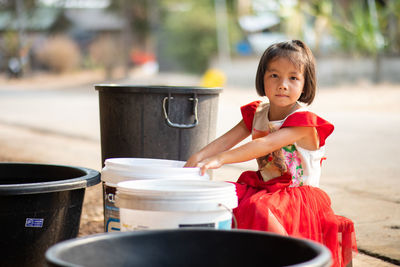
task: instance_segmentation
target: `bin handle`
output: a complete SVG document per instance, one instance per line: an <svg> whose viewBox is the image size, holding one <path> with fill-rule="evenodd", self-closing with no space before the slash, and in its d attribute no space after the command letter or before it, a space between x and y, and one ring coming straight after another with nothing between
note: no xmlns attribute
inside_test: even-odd
<svg viewBox="0 0 400 267"><path fill-rule="evenodd" d="M223 208L227 210L230 214L231 212L232 218L232 228L234 229L238 229L238 225L237 220L235 214L234 214L232 209L231 209L225 205L221 203L219 203L218 206Z"/></svg>
<svg viewBox="0 0 400 267"><path fill-rule="evenodd" d="M166 103L171 99L173 99L174 98L169 95L169 96L164 98L163 101L163 111L166 122L168 126L175 128L187 129L192 128L198 125L198 114L197 109L198 103L198 99L196 96L188 98L189 101L193 101L194 102L193 109L194 117L195 115L194 122L191 124L184 124L174 123L170 121L166 108Z"/></svg>

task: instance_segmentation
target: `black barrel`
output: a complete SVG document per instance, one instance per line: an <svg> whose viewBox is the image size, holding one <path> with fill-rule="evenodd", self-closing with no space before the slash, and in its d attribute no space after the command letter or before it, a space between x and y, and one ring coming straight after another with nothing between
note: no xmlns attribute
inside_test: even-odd
<svg viewBox="0 0 400 267"><path fill-rule="evenodd" d="M22 163L0 163L0 219L1 223L0 232L0 245L1 249L0 266L45 266L44 254L49 247L63 240L74 238L78 235L85 188L100 183L100 173L87 168L58 165Z"/></svg>
<svg viewBox="0 0 400 267"><path fill-rule="evenodd" d="M169 159L186 161L190 155L199 150L215 138L219 95L223 90L219 88L189 87L177 86L141 86L119 85L95 85L95 89L99 91L100 126L101 136L102 165L107 158L116 158L127 157Z"/></svg>
<svg viewBox="0 0 400 267"><path fill-rule="evenodd" d="M95 267L109 266L118 267L127 266L154 267L185 266L236 267L250 266L254 267L261 266L287 266L328 267L331 263L331 256L329 250L320 244L303 239L297 239L259 231L196 229L181 229L177 230L167 230L126 232L102 234L62 242L50 248L46 253L46 259L49 266L79 266Z"/></svg>

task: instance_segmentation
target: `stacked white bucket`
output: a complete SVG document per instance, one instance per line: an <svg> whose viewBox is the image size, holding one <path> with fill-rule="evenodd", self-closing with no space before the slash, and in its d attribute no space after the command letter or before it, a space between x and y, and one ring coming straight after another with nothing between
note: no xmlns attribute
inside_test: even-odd
<svg viewBox="0 0 400 267"><path fill-rule="evenodd" d="M219 229L230 229L232 218L231 210L237 206L237 199L234 185L226 182L210 181L208 175L201 176L198 168L183 168L185 162L170 160L137 158L114 158L106 160L101 174L103 185L105 232L153 229L170 229L190 227L203 227Z"/></svg>

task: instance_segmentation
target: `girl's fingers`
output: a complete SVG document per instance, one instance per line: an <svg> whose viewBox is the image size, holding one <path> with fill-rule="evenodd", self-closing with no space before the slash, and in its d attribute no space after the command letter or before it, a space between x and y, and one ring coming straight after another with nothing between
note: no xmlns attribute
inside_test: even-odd
<svg viewBox="0 0 400 267"><path fill-rule="evenodd" d="M215 169L220 167L220 165L215 162L211 161L207 162L201 162L197 164L197 167L199 167L201 172L201 175L204 175L207 170L210 169Z"/></svg>
<svg viewBox="0 0 400 267"><path fill-rule="evenodd" d="M203 176L208 168L206 166L206 164L205 164L201 162L197 164L197 167L201 168L200 169L200 174Z"/></svg>
<svg viewBox="0 0 400 267"><path fill-rule="evenodd" d="M203 165L200 170L201 170L201 175L203 176L206 172L208 169L207 165Z"/></svg>
<svg viewBox="0 0 400 267"><path fill-rule="evenodd" d="M192 155L186 162L184 166L185 167L197 167L197 165L201 159L200 157L195 154L196 155Z"/></svg>
<svg viewBox="0 0 400 267"><path fill-rule="evenodd" d="M190 162L186 162L184 166L182 167L195 167L196 165Z"/></svg>

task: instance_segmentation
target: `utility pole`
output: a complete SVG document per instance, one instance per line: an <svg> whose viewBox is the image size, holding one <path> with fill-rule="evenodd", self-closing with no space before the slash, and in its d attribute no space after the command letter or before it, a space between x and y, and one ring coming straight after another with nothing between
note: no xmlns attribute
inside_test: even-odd
<svg viewBox="0 0 400 267"><path fill-rule="evenodd" d="M122 17L124 22L121 34L122 47L122 56L123 54L122 62L124 74L125 77L129 77L130 52L132 43L132 29L131 27L132 19L129 6L129 0L120 0L121 16Z"/></svg>
<svg viewBox="0 0 400 267"><path fill-rule="evenodd" d="M16 0L16 12L17 16L18 39L18 59L22 70L26 69L27 66L29 66L29 51L26 51L26 35L25 31L26 27L26 13L24 4L23 0Z"/></svg>
<svg viewBox="0 0 400 267"><path fill-rule="evenodd" d="M368 0L368 6L370 14L371 22L373 27L374 33L375 49L375 61L374 82L377 83L381 81L382 64L381 51L382 48L384 44L384 41L381 33L379 28L378 15L376 7L375 0Z"/></svg>
<svg viewBox="0 0 400 267"><path fill-rule="evenodd" d="M215 0L215 5L217 36L218 53L219 61L220 66L225 63L229 64L230 60L230 47L229 43L228 22L226 0Z"/></svg>

